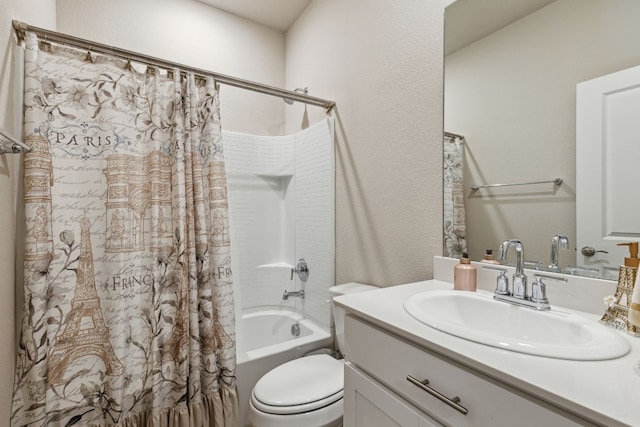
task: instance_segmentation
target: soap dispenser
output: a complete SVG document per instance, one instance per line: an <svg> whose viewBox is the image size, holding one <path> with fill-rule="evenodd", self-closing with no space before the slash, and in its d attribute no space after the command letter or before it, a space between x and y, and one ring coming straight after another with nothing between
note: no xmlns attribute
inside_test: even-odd
<svg viewBox="0 0 640 427"><path fill-rule="evenodd" d="M628 242L624 243L620 243L616 246L629 246L630 257L625 257L624 262L624 267L633 267L637 269L640 263L640 259L638 257L638 242Z"/></svg>
<svg viewBox="0 0 640 427"><path fill-rule="evenodd" d="M484 258L480 261L484 263L495 264L501 264L496 258L495 254L493 254L493 250L491 249L486 249L485 251Z"/></svg>
<svg viewBox="0 0 640 427"><path fill-rule="evenodd" d="M463 253L459 263L454 268L454 290L472 291L476 291L477 273L476 266L472 265L467 253Z"/></svg>
<svg viewBox="0 0 640 427"><path fill-rule="evenodd" d="M619 265L619 273L616 291L613 297L612 301L601 319L601 322L616 329L622 330L636 336L640 335L640 329L630 322L629 317L629 309L632 304L630 297L633 292L640 261L638 257L638 242L628 242L624 243L619 243L618 246L629 246L629 256L624 258L624 265Z"/></svg>

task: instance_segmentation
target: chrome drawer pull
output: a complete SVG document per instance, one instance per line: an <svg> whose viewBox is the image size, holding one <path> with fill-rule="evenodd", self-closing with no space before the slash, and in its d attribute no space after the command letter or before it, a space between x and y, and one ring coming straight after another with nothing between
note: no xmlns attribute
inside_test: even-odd
<svg viewBox="0 0 640 427"><path fill-rule="evenodd" d="M446 396L429 386L429 380L420 381L410 375L407 375L407 380L421 389L425 391L458 411L464 415L468 415L468 410L464 407L459 404L460 398L457 396L450 398Z"/></svg>

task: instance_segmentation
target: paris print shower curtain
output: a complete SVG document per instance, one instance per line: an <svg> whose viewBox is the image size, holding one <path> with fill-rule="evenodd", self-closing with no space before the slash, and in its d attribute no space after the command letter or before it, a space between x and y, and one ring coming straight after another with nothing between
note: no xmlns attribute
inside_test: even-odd
<svg viewBox="0 0 640 427"><path fill-rule="evenodd" d="M445 136L444 140L443 187L444 196L443 199L444 204L443 215L443 255L447 257L460 258L467 250L465 209L463 183L464 155L464 138Z"/></svg>
<svg viewBox="0 0 640 427"><path fill-rule="evenodd" d="M227 190L221 144L217 89L215 82L176 70L162 70L107 56L38 40L34 34L27 33L25 60L25 140L34 150L25 156L26 235L23 321L18 353L11 421L13 426L234 426L238 424L235 379L235 339L229 243Z"/></svg>

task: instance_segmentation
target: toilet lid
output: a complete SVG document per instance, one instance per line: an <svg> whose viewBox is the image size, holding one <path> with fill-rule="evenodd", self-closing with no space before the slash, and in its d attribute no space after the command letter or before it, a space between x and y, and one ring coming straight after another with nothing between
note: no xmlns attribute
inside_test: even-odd
<svg viewBox="0 0 640 427"><path fill-rule="evenodd" d="M275 414L291 414L311 411L328 405L342 398L344 382L343 380L344 362L327 355L321 354L296 359L279 366L270 371L261 378L255 386L252 395L252 401L256 408L264 412Z"/></svg>

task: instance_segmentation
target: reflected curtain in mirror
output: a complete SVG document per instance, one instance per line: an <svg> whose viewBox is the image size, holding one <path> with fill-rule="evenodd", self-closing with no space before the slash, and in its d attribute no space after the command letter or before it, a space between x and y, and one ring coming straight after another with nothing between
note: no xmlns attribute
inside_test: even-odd
<svg viewBox="0 0 640 427"><path fill-rule="evenodd" d="M35 35L27 33L25 60L25 140L33 150L25 156L25 196L26 232L23 328L18 351L11 425L49 426L236 426L238 422L235 374L235 339L226 178L222 149L217 84L211 79L197 79L192 73L159 69L38 40Z"/></svg>
<svg viewBox="0 0 640 427"><path fill-rule="evenodd" d="M443 204L444 208L444 224L443 253L445 257L451 257L458 258L465 252L467 252L466 228L463 181L464 159L464 138L458 135L445 134L444 141L444 178L444 200Z"/></svg>

